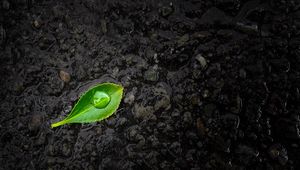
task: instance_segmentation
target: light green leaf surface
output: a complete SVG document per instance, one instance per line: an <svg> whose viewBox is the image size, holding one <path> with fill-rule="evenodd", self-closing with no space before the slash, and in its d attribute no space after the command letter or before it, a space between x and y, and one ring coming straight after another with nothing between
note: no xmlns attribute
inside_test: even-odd
<svg viewBox="0 0 300 170"><path fill-rule="evenodd" d="M122 98L123 92L123 87L119 85L111 83L104 83L96 86L90 89L84 94L80 98L71 112L65 119L59 122L51 124L52 128L63 125L69 123L88 123L102 120L112 115L118 108Z"/></svg>

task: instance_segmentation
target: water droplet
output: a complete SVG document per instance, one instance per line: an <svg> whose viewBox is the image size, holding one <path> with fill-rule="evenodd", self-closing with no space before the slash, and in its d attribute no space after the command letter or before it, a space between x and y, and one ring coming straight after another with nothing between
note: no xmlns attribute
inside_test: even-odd
<svg viewBox="0 0 300 170"><path fill-rule="evenodd" d="M100 109L106 107L110 101L110 97L107 93L99 91L96 91L94 95L91 102L92 102L93 106Z"/></svg>

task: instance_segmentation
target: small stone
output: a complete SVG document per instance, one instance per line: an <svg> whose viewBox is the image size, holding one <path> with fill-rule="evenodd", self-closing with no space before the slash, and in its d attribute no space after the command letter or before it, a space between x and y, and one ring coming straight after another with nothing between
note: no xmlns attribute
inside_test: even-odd
<svg viewBox="0 0 300 170"><path fill-rule="evenodd" d="M106 33L107 31L107 24L105 20L103 19L101 20L100 21L101 25L101 29L103 33Z"/></svg>
<svg viewBox="0 0 300 170"><path fill-rule="evenodd" d="M71 151L70 146L66 143L64 143L62 147L62 154L67 157L68 156L70 156Z"/></svg>
<svg viewBox="0 0 300 170"><path fill-rule="evenodd" d="M60 47L62 51L66 51L70 48L68 44L64 43L63 42L60 46Z"/></svg>
<svg viewBox="0 0 300 170"><path fill-rule="evenodd" d="M199 31L201 32L197 32L192 35L193 38L201 39L201 40L212 36L210 32L208 31Z"/></svg>
<svg viewBox="0 0 300 170"><path fill-rule="evenodd" d="M138 119L156 119L155 115L153 114L154 112L154 108L151 106L144 106L136 104L134 106L133 113L134 117Z"/></svg>
<svg viewBox="0 0 300 170"><path fill-rule="evenodd" d="M269 154L272 159L278 158L279 154L280 154L278 150L274 149L273 149L269 151Z"/></svg>
<svg viewBox="0 0 300 170"><path fill-rule="evenodd" d="M62 80L66 83L70 82L71 78L69 73L62 70L61 70L59 74L59 75L61 79Z"/></svg>
<svg viewBox="0 0 300 170"><path fill-rule="evenodd" d="M200 54L199 53L196 57L196 60L199 61L200 64L203 69L206 68L207 64L207 62L205 58Z"/></svg>
<svg viewBox="0 0 300 170"><path fill-rule="evenodd" d="M135 100L135 95L137 91L137 88L135 87L133 87L132 91L128 92L125 96L124 101L124 103L126 103L130 105L132 105Z"/></svg>
<svg viewBox="0 0 300 170"><path fill-rule="evenodd" d="M134 102L135 98L135 96L134 95L129 93L130 94L127 94L124 100L124 103L128 103L130 105Z"/></svg>
<svg viewBox="0 0 300 170"><path fill-rule="evenodd" d="M144 79L150 81L155 82L159 79L159 75L158 71L152 68L148 70L147 70L144 75Z"/></svg>
<svg viewBox="0 0 300 170"><path fill-rule="evenodd" d="M34 114L31 118L30 123L29 121L28 127L30 131L35 131L42 125L43 119L42 115L38 114Z"/></svg>
<svg viewBox="0 0 300 170"><path fill-rule="evenodd" d="M179 117L180 116L180 112L176 109L172 112L172 115L171 116L175 118L175 117Z"/></svg>
<svg viewBox="0 0 300 170"><path fill-rule="evenodd" d="M162 96L161 96L159 100L157 100L154 106L154 110L156 111L160 109L168 110L171 106L170 103L170 97L168 95L164 95Z"/></svg>
<svg viewBox="0 0 300 170"><path fill-rule="evenodd" d="M172 143L170 147L170 149L173 153L178 154L180 154L182 152L181 145L180 143L176 141L177 142Z"/></svg>
<svg viewBox="0 0 300 170"><path fill-rule="evenodd" d="M240 69L239 72L239 76L244 79L246 78L246 74L247 75L245 70L244 69Z"/></svg>
<svg viewBox="0 0 300 170"><path fill-rule="evenodd" d="M179 38L177 42L177 43L179 47L185 45L189 40L190 39L188 34L185 34Z"/></svg>
<svg viewBox="0 0 300 170"><path fill-rule="evenodd" d="M236 28L243 32L250 34L257 34L259 32L258 27L258 25L254 24L253 25L249 25L239 22L237 23L236 24Z"/></svg>
<svg viewBox="0 0 300 170"><path fill-rule="evenodd" d="M121 126L125 125L127 123L127 119L123 117L119 119L116 126L118 127Z"/></svg>
<svg viewBox="0 0 300 170"><path fill-rule="evenodd" d="M39 29L41 25L40 25L39 21L35 20L33 23L33 26L38 29L38 27Z"/></svg>
<svg viewBox="0 0 300 170"><path fill-rule="evenodd" d="M197 144L198 149L199 148L202 148L203 146L203 144L200 140Z"/></svg>
<svg viewBox="0 0 300 170"><path fill-rule="evenodd" d="M209 95L209 90L205 89L202 93L203 98L207 98Z"/></svg>
<svg viewBox="0 0 300 170"><path fill-rule="evenodd" d="M13 91L17 93L15 94L20 94L24 89L24 83L21 81L16 81L13 87Z"/></svg>
<svg viewBox="0 0 300 170"><path fill-rule="evenodd" d="M272 145L269 149L269 156L273 159L278 161L281 165L285 165L286 164L288 160L288 156L287 151L281 144L276 144Z"/></svg>
<svg viewBox="0 0 300 170"><path fill-rule="evenodd" d="M163 7L159 9L159 11L163 17L166 17L170 15L173 11L172 7L168 6L164 7Z"/></svg>
<svg viewBox="0 0 300 170"><path fill-rule="evenodd" d="M183 121L187 123L192 123L193 120L191 112L185 112L183 116Z"/></svg>
<svg viewBox="0 0 300 170"><path fill-rule="evenodd" d="M201 103L199 95L195 95L197 94L193 95L192 94L190 101L191 99L191 104L196 105L201 105Z"/></svg>

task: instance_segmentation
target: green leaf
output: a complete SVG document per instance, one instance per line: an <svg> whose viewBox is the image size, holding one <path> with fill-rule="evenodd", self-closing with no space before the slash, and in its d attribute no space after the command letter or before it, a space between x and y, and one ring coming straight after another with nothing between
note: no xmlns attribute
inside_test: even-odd
<svg viewBox="0 0 300 170"><path fill-rule="evenodd" d="M80 98L71 112L65 119L59 122L51 124L52 128L63 125L69 123L88 123L102 120L112 115L118 108L122 98L123 91L123 87L119 85L111 83L104 83L96 86L90 89L84 94Z"/></svg>

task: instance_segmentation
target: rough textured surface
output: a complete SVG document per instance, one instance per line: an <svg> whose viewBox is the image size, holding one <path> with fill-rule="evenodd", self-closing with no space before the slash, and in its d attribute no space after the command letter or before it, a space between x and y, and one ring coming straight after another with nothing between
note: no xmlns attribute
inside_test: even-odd
<svg viewBox="0 0 300 170"><path fill-rule="evenodd" d="M212 1L188 0L165 0L138 1L124 0L69 0L61 1L3 0L0 4L0 135L0 169L73 169L194 169L299 169L300 111L300 31L300 5L299 1L219 0ZM49 128L51 123L61 119L68 114L80 93L94 84L107 81L121 83L125 88L125 94L119 110L110 118L99 123L68 125L53 129Z"/></svg>

